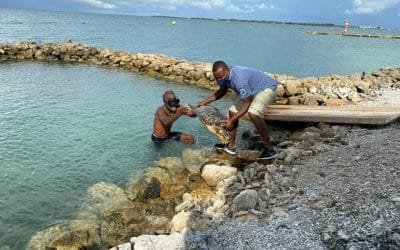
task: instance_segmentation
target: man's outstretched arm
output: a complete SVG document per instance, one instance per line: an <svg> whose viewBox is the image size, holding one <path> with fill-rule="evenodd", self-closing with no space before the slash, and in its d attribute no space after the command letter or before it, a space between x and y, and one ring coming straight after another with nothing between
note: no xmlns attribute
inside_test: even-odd
<svg viewBox="0 0 400 250"><path fill-rule="evenodd" d="M221 86L215 93L207 98L207 99L197 102L196 106L198 107L203 106L220 99L227 93L229 87Z"/></svg>

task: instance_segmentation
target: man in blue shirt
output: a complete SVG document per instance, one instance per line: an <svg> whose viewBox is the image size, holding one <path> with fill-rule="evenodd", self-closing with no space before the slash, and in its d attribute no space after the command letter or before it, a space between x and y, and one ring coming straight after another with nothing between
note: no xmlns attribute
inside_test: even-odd
<svg viewBox="0 0 400 250"><path fill-rule="evenodd" d="M265 148L258 159L269 159L276 158L277 154L273 149L270 139L267 126L263 118L267 106L273 103L276 96L277 82L274 78L258 70L246 67L236 66L229 67L224 61L215 61L212 70L219 87L217 91L206 99L198 102L197 106L203 106L220 99L227 93L228 89L231 89L239 95L239 100L229 108L229 119L224 121L227 128L231 129L230 140L227 145L218 144L214 145L218 148L222 148L228 153L232 155L236 154L236 135L239 119L247 113L263 140Z"/></svg>

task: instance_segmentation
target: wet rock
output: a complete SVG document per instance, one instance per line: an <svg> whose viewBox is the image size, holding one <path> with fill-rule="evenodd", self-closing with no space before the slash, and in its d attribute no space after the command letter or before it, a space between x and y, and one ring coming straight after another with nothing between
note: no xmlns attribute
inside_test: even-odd
<svg viewBox="0 0 400 250"><path fill-rule="evenodd" d="M164 199L170 199L176 197L181 197L186 190L187 190L187 186L191 183L189 177L190 175L188 170L183 166L183 162L177 157L168 157L156 162L157 167L150 168L146 174L147 178L157 178L160 182L160 197ZM132 182L131 180L127 187L128 193Z"/></svg>
<svg viewBox="0 0 400 250"><path fill-rule="evenodd" d="M130 203L123 189L113 184L101 182L96 184L88 189L87 196L84 201L78 214L79 217L84 218L95 218L98 216L106 217L125 208L129 207Z"/></svg>
<svg viewBox="0 0 400 250"><path fill-rule="evenodd" d="M128 195L129 193L129 198L133 200L137 198L138 199L144 201L148 199L152 199L157 198L160 196L161 188L161 182L155 177L150 177L148 178L139 180L136 184L128 185L127 189Z"/></svg>
<svg viewBox="0 0 400 250"><path fill-rule="evenodd" d="M66 224L56 225L49 228L45 230L39 232L33 236L26 248L34 250L45 249L61 249L68 248L73 249L73 248L77 249L81 247L92 248L97 248L102 246L99 230L99 225L94 221L76 221L70 224Z"/></svg>
<svg viewBox="0 0 400 250"><path fill-rule="evenodd" d="M121 214L122 219L124 224L133 223L138 223L145 219L146 215L146 210L148 206L146 203L140 202L133 202L129 207L128 209L124 209Z"/></svg>
<svg viewBox="0 0 400 250"><path fill-rule="evenodd" d="M213 155L211 151L212 150L200 150L184 149L182 152L182 159L184 167L192 174L200 174L201 167L206 163L211 160L211 158Z"/></svg>
<svg viewBox="0 0 400 250"><path fill-rule="evenodd" d="M175 200L179 200L177 196L176 199L166 199L160 198L147 200L146 202L147 206L146 210L149 214L158 215L162 215L173 216L175 210L176 204Z"/></svg>

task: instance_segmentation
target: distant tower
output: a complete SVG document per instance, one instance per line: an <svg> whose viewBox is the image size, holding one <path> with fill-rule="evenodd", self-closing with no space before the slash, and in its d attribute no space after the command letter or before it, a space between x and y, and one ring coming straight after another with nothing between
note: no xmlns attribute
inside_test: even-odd
<svg viewBox="0 0 400 250"><path fill-rule="evenodd" d="M344 23L343 27L344 29L344 33L347 33L349 28L350 27L349 22L347 19Z"/></svg>

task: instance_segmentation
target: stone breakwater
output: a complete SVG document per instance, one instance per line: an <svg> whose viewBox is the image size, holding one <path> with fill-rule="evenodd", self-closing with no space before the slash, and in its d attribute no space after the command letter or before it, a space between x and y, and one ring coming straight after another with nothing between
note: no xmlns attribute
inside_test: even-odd
<svg viewBox="0 0 400 250"><path fill-rule="evenodd" d="M87 63L121 68L129 71L146 73L151 76L210 89L216 89L216 85L213 77L210 63L182 60L160 54L130 53L92 47L68 41L63 44L40 44L33 42L19 42L12 44L0 44L0 61L15 60L31 60ZM280 74L273 75L279 82L276 102L280 104L329 105L341 105L358 103L365 97L377 94L372 90L376 87L399 87L400 75L400 68L384 68L375 72L367 73L357 73L345 76L331 75L320 77L311 77L301 78Z"/></svg>

